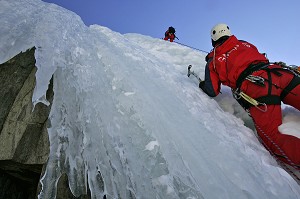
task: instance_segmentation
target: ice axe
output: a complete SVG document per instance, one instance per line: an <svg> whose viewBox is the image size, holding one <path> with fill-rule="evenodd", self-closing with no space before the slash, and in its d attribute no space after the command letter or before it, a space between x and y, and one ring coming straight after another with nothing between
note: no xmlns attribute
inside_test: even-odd
<svg viewBox="0 0 300 199"><path fill-rule="evenodd" d="M190 77L190 75L192 75L197 78L200 83L202 81L200 77L196 74L195 73L194 71L191 71L192 65L189 65L188 68L188 72L187 76Z"/></svg>

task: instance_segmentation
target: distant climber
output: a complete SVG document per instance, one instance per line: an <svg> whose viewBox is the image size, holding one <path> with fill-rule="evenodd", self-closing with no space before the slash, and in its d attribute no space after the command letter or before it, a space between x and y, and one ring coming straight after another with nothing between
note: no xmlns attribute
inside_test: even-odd
<svg viewBox="0 0 300 199"><path fill-rule="evenodd" d="M208 96L215 97L220 93L221 84L228 86L232 89L233 95L249 114L253 120L259 137L265 147L278 159L296 168L300 169L300 138L295 136L284 134L279 132L278 128L282 123L282 117L281 102L290 105L299 110L300 110L300 73L295 68L288 66L282 62L277 62L271 63L264 54L260 53L256 47L250 43L242 40L238 40L231 32L229 28L226 24L218 24L212 28L211 33L212 51L206 57L205 80L200 82L199 86Z"/></svg>
<svg viewBox="0 0 300 199"><path fill-rule="evenodd" d="M165 31L165 35L164 40L170 40L170 42L173 42L175 38L177 38L175 34L175 32L176 32L174 27L170 26L166 32Z"/></svg>

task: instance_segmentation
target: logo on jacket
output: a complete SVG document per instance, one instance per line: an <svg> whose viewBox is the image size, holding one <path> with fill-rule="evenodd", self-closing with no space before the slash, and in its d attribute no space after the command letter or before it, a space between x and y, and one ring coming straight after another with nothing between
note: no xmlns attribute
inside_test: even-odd
<svg viewBox="0 0 300 199"><path fill-rule="evenodd" d="M239 44L236 45L229 51L225 54L225 53L221 55L221 56L216 59L220 62L221 62L225 61L230 55L231 53L237 50L238 50L239 46Z"/></svg>

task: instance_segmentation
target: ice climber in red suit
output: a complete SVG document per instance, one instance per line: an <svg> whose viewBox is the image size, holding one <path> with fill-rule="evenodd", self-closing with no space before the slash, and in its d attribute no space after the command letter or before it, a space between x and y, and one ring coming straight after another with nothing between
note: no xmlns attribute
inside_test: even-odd
<svg viewBox="0 0 300 199"><path fill-rule="evenodd" d="M270 63L264 54L260 53L255 46L245 41L239 40L232 34L229 28L226 24L218 24L211 29L211 38L213 49L206 57L205 80L200 82L199 86L208 96L213 97L217 96L220 92L220 88L221 84L228 86L232 89L233 95L249 114L253 120L259 137L266 148L278 159L299 169L300 167L300 138L279 132L278 128L282 123L281 102L293 106L300 111L300 78L298 74L287 68L283 62Z"/></svg>
<svg viewBox="0 0 300 199"><path fill-rule="evenodd" d="M170 26L166 32L165 31L165 35L164 40L170 40L170 42L173 42L176 36L175 35L175 28L171 26Z"/></svg>

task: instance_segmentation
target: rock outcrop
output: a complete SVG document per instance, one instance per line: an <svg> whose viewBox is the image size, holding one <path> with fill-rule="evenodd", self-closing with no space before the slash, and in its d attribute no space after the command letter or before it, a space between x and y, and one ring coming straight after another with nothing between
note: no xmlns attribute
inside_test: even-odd
<svg viewBox="0 0 300 199"><path fill-rule="evenodd" d="M46 96L47 99L50 103L49 107L39 102L34 108L32 102L32 97L35 86L35 74L37 69L35 65L35 58L34 56L35 48L32 48L15 56L15 57L0 65L0 157L0 199L36 199L41 187L39 181L46 165L49 153L49 143L47 130L48 118L54 94L52 80L50 82ZM64 173L58 182L57 195L56 199L71 199L75 198L68 187L68 176ZM78 198L82 199L90 199L90 194L88 189L88 194Z"/></svg>
<svg viewBox="0 0 300 199"><path fill-rule="evenodd" d="M37 104L33 111L32 96L35 85L35 73L36 71L34 53L35 47L25 52L19 54L7 62L0 65L0 91L1 95L0 102L0 176L0 198L35 198L37 185L40 177L42 168L47 160L49 152L49 147L48 136L46 128L50 107L43 104ZM47 94L48 99L51 101L53 95L53 91L50 84Z"/></svg>

